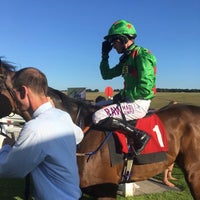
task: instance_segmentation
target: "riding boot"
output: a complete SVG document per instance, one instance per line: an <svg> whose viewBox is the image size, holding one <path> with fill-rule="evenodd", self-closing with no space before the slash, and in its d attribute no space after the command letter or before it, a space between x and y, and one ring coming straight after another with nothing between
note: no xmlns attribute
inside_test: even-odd
<svg viewBox="0 0 200 200"><path fill-rule="evenodd" d="M110 118L110 117L100 121L98 124L100 126L109 131L116 131L116 130L120 131L126 135L132 138L133 138L134 142L134 148L137 155L142 151L147 143L150 139L150 136L145 132L141 130L137 129L133 126L128 123L121 120L120 119L112 118Z"/></svg>

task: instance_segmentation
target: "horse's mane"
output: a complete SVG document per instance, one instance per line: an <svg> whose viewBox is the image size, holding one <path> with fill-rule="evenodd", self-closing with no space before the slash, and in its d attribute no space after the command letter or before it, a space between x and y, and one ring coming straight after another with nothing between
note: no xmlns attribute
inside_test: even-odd
<svg viewBox="0 0 200 200"><path fill-rule="evenodd" d="M77 124L79 123L79 120L81 120L80 116L82 116L86 125L91 123L93 113L98 109L90 102L91 101L76 99L71 97L61 91L57 90L53 88L49 87L48 90L48 94L47 94L53 101L56 107L68 112L71 116L74 122Z"/></svg>
<svg viewBox="0 0 200 200"><path fill-rule="evenodd" d="M12 63L1 59L3 58L1 57L0 57L0 67L4 68L6 71L15 72L16 70L16 66L15 66L12 64L10 64Z"/></svg>
<svg viewBox="0 0 200 200"><path fill-rule="evenodd" d="M93 111L97 108L96 107L92 105L90 101L81 100L73 98L69 96L61 91L58 90L51 87L48 87L48 94L52 99L55 103L57 103L56 107L59 107L59 104L63 106L61 107L68 112L71 113L73 112L73 109L76 105L76 107L80 107L85 108L83 109L89 111Z"/></svg>
<svg viewBox="0 0 200 200"><path fill-rule="evenodd" d="M47 95L51 97L51 98L54 102L56 105L56 107L60 107L61 105L61 109L63 109L67 111L70 111L73 106L73 100L72 102L71 98L67 97L69 96L60 91L51 87L48 87L48 93Z"/></svg>

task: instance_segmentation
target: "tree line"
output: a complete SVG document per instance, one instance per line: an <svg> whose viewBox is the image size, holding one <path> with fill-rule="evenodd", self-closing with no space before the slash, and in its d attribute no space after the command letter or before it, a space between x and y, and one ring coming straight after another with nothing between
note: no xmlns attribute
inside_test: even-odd
<svg viewBox="0 0 200 200"><path fill-rule="evenodd" d="M175 88L177 89L171 88L172 89L166 88L157 88L157 92L184 92L199 93L200 91L200 89L179 89ZM86 92L100 92L99 89L93 89L95 90L90 89L86 89ZM119 89L114 89L114 92L118 92L121 90Z"/></svg>

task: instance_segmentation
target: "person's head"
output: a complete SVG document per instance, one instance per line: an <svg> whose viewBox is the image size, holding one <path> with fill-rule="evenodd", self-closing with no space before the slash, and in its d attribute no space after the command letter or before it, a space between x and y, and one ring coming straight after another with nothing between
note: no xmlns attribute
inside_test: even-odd
<svg viewBox="0 0 200 200"><path fill-rule="evenodd" d="M16 99L18 103L19 109L22 111L26 111L31 109L34 110L34 108L39 106L43 101L46 101L47 97L48 84L47 79L44 73L37 69L32 67L28 67L20 70L16 72L12 80L13 86L13 91Z"/></svg>
<svg viewBox="0 0 200 200"><path fill-rule="evenodd" d="M134 43L134 39L137 37L137 33L135 27L129 22L125 20L119 20L115 22L114 23L109 30L108 35L104 37L104 39L110 42L117 51L119 53L123 53L130 45Z"/></svg>

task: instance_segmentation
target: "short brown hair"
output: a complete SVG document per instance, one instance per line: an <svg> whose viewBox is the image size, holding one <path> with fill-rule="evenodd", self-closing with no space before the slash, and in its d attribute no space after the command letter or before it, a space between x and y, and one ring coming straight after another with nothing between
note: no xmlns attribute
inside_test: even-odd
<svg viewBox="0 0 200 200"><path fill-rule="evenodd" d="M39 94L43 93L46 95L47 95L48 83L47 79L44 73L43 73L39 70L33 67L26 67L28 68L24 68L16 72L12 80L13 80L13 88L18 89L23 85L28 87L32 89L31 90Z"/></svg>

